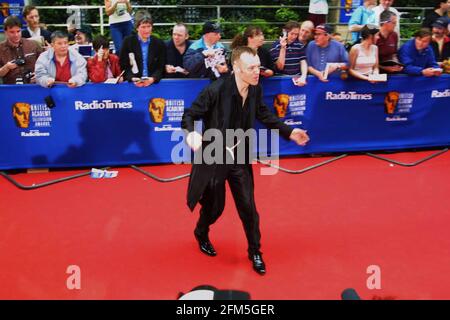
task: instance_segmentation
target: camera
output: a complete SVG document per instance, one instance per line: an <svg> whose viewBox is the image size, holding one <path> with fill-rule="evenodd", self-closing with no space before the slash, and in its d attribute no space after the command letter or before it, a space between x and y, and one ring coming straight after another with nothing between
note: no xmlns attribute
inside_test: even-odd
<svg viewBox="0 0 450 320"><path fill-rule="evenodd" d="M14 63L18 66L22 66L25 65L26 62L24 58L18 58L15 60L11 62Z"/></svg>
<svg viewBox="0 0 450 320"><path fill-rule="evenodd" d="M16 84L29 84L31 83L31 79L33 78L35 74L32 71L26 70L22 75L17 77L16 80Z"/></svg>
<svg viewBox="0 0 450 320"><path fill-rule="evenodd" d="M116 11L117 15L120 16L124 15L126 12L127 8L126 4L122 3L118 3L120 4L117 4Z"/></svg>
<svg viewBox="0 0 450 320"><path fill-rule="evenodd" d="M29 84L30 83L32 78L33 78L34 74L32 71L29 71L25 73L22 78L23 78L23 82L27 84Z"/></svg>

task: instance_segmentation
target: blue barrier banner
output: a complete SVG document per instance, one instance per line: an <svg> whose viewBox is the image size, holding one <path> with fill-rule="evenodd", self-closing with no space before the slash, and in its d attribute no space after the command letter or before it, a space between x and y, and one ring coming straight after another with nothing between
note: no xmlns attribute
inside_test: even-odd
<svg viewBox="0 0 450 320"><path fill-rule="evenodd" d="M171 151L177 142L171 142L172 131L180 130L180 123L185 106L189 107L201 90L210 81L204 80L167 80L146 88L138 88L128 82L116 85L104 84L88 84L79 88L71 89L64 85L57 85L49 90L35 85L18 86L14 85L0 86L1 105L0 119L8 119L0 125L1 144L0 149L0 168L5 169L18 168L92 166L99 165L124 165L132 163L171 163ZM46 106L46 99L50 95L56 106L50 109Z"/></svg>
<svg viewBox="0 0 450 320"><path fill-rule="evenodd" d="M420 147L448 146L450 142L450 127L447 123L450 119L450 75L445 75L439 78L412 77L404 76L390 76L388 82L373 84L364 81L349 79L344 81L338 78L331 78L329 82L324 83L313 77L308 77L308 85L301 88L293 86L289 81L272 78L264 81L265 101L268 105L278 106L289 100L286 115L282 118L287 124L304 127L308 132L312 141L305 147L299 147L291 142L280 139L280 155L292 155L305 153L344 152L378 150L391 150ZM275 110L279 113L283 111Z"/></svg>
<svg viewBox="0 0 450 320"><path fill-rule="evenodd" d="M71 167L138 164L147 163L170 163L172 150L180 141L171 141L172 133L180 131L180 122L184 109L189 107L203 88L208 84L209 80L165 80L146 88L138 88L128 82L116 85L100 84L88 84L83 87L72 89L60 84L48 90L35 85L0 85L0 169ZM280 139L280 155L290 155L314 153L402 149L407 148L445 146L450 145L450 76L446 75L439 78L396 76L390 77L387 83L372 84L358 80L331 78L327 84L309 76L306 87L295 87L289 77L277 77L265 79L263 83L265 102L286 124L307 129L312 141L305 147L300 147L291 142ZM52 100L56 106L50 109L46 104Z"/></svg>

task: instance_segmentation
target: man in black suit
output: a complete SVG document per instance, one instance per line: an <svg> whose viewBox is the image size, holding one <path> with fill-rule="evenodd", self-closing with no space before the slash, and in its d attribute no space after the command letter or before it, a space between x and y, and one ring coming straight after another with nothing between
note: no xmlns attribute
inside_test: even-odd
<svg viewBox="0 0 450 320"><path fill-rule="evenodd" d="M152 35L153 21L151 15L145 10L137 12L135 16L135 27L137 31L137 35L131 35L125 38L123 42L120 54L120 63L121 69L125 71L124 78L129 81L133 81L138 87L146 87L159 82L163 75L165 66L165 47L164 42Z"/></svg>
<svg viewBox="0 0 450 320"><path fill-rule="evenodd" d="M23 16L27 23L27 28L22 31L22 38L30 38L36 41L43 47L48 46L51 42L51 32L47 30L40 27L40 20L39 13L36 7L30 5L26 5L23 10Z"/></svg>
<svg viewBox="0 0 450 320"><path fill-rule="evenodd" d="M210 128L222 135L223 151L215 154L226 154L225 165L219 156L212 161L202 157L200 162L195 161L192 167L188 190L187 200L189 208L193 210L199 201L201 205L200 215L194 233L202 252L211 256L215 256L216 252L208 237L209 227L221 216L225 203L225 181L228 181L239 215L244 227L248 243L248 257L252 262L254 270L260 274L265 274L266 270L260 249L259 216L257 212L254 197L254 183L250 157L251 143L242 135L237 134L230 142L227 130L232 129L236 134L240 128L246 132L254 128L255 118L271 129L277 129L284 138L293 140L300 145L305 145L310 139L304 130L291 128L279 120L265 105L262 99L262 90L258 83L260 72L260 61L256 51L248 47L239 47L233 50L231 61L234 73L228 76L220 78L202 91L190 108L185 110L182 121L182 127L188 132L186 142L195 153L203 144L203 151L210 143L202 140L202 135L194 130L194 121L203 120L205 135ZM236 151L239 144L244 145L246 154L244 162Z"/></svg>

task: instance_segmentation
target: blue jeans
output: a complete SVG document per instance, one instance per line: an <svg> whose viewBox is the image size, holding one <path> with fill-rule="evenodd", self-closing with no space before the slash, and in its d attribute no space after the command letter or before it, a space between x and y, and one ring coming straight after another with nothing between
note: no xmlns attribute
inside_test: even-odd
<svg viewBox="0 0 450 320"><path fill-rule="evenodd" d="M127 36L130 35L133 29L133 24L131 20L129 21L122 22L118 23L115 23L110 25L110 31L112 39L114 43L115 48L115 52L118 56L119 55L123 39Z"/></svg>

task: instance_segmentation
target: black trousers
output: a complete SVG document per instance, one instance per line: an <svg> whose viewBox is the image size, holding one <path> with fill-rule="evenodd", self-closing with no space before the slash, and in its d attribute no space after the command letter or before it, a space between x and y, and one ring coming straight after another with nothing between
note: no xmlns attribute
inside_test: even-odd
<svg viewBox="0 0 450 320"><path fill-rule="evenodd" d="M235 203L240 218L243 225L248 243L248 254L259 253L261 236L259 226L259 216L257 212L254 197L254 187L250 165L229 164L231 165L219 165L215 175L209 183L200 201L201 206L200 215L194 234L203 239L207 239L210 225L216 222L223 212L225 204L225 182L228 181Z"/></svg>

